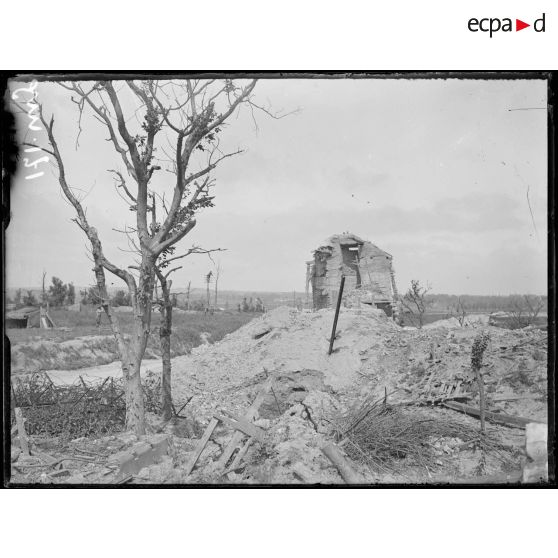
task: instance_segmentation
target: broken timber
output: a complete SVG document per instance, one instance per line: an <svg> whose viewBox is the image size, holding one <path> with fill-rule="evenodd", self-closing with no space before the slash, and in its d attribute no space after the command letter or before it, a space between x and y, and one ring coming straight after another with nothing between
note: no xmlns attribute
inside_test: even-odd
<svg viewBox="0 0 558 558"><path fill-rule="evenodd" d="M261 391L260 391L244 416L244 420L251 421L256 417L258 411L273 383L273 378L271 375L263 385ZM231 440L225 449L217 464L219 468L225 468L230 458L238 445L242 440L245 434L239 431L235 431Z"/></svg>
<svg viewBox="0 0 558 558"><path fill-rule="evenodd" d="M245 420L237 417L231 413L224 411L222 412L230 416L228 418L222 414L215 414L214 417L235 430L240 431L262 443L264 442L264 431Z"/></svg>
<svg viewBox="0 0 558 558"><path fill-rule="evenodd" d="M248 450L252 444L254 439L250 436L243 445L238 452L229 468L228 468L223 472L223 476L237 469Z"/></svg>
<svg viewBox="0 0 558 558"><path fill-rule="evenodd" d="M239 418L232 414L225 411L222 412L232 418L225 417L223 414L215 414L212 418L204 434L200 440L185 470L185 475L188 476L193 470L199 458L215 429L220 421L234 429L234 433L230 441L223 452L216 465L217 470L221 470L225 468L232 455L245 436L249 436L244 445L240 448L232 464L225 472L229 472L237 467L255 438L259 442L264 442L264 431L250 423L256 416L260 407L264 400L273 382L273 378L270 376L263 385L262 388L249 408L243 418Z"/></svg>
<svg viewBox="0 0 558 558"><path fill-rule="evenodd" d="M322 447L321 450L324 454L336 467L344 481L348 484L362 484L366 481L356 472L353 469L344 457L338 447L333 444L329 444Z"/></svg>
<svg viewBox="0 0 558 558"><path fill-rule="evenodd" d="M14 411L17 426L20 448L25 456L30 456L29 448L26 431L25 430L24 421L21 409L17 406Z"/></svg>
<svg viewBox="0 0 558 558"><path fill-rule="evenodd" d="M487 420L499 424L515 427L524 427L528 424L534 422L544 422L542 421L536 421L532 419L487 411L485 411L485 416ZM480 409L460 403L451 401L447 401L442 403L443 406L462 413L475 417L480 417Z"/></svg>
<svg viewBox="0 0 558 558"><path fill-rule="evenodd" d="M212 434L219 422L217 418L212 418L204 434L200 440L196 449L190 461L185 470L185 475L188 476L194 468L200 456L204 449Z"/></svg>

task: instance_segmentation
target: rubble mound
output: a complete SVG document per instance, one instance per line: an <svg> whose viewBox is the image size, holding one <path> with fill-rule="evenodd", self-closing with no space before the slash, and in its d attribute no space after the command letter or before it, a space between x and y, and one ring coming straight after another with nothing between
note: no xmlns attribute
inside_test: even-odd
<svg viewBox="0 0 558 558"><path fill-rule="evenodd" d="M371 308L343 308L339 316L333 354L327 355L335 311L328 309L308 313L281 307L251 322L212 345L204 345L173 361L173 398L190 401L188 408L203 429L221 408L242 417L255 399L267 377L274 376L273 387L260 406L257 421L268 433L267 450L255 445L244 457L245 468L222 478L231 482L285 483L298 482L343 482L320 449L339 433L340 417L358 413L364 401L384 400L396 406L430 397L433 402L447 386L461 385L467 401L478 406L478 395L470 367L472 342L481 328L491 332L491 340L485 361L484 370L490 408L545 421L546 339L544 333L533 329L511 331L485 326L486 319L471 319L461 326L457 320L422 329L401 328L382 311ZM437 407L431 417L422 417L432 429L447 427L440 443L458 439L459 451L450 452L457 464L463 459L476 463L479 456L465 448L468 438L453 424L460 424L474 431L478 428L478 420ZM426 456L435 467L414 474L412 459L398 455L395 471L401 467L417 481L435 475L438 479L447 469L447 451L428 449ZM404 477L388 477L377 465L371 469L353 459L353 464L368 482L396 482ZM202 462L197 473L185 478L183 482L218 482L202 476L207 472ZM218 431L216 445L225 445L232 434ZM415 412L406 406L400 413L410 416ZM499 473L503 463L496 461L492 469Z"/></svg>
<svg viewBox="0 0 558 558"><path fill-rule="evenodd" d="M369 353L382 342L384 338L400 329L383 311L374 309L345 309L339 316L333 354L328 356L329 341L334 317L334 310L326 309L315 312L301 312L285 307L280 307L228 335L221 341L212 345L203 345L193 350L190 356L181 358L173 373L177 393L193 378L199 379L209 387L222 387L228 383L240 384L265 372L272 373L280 379L293 383L293 388L318 389L330 388L339 391L352 387L358 379L360 370ZM303 376L308 385L296 385ZM313 386L307 383L310 376L315 377Z"/></svg>
<svg viewBox="0 0 558 558"><path fill-rule="evenodd" d="M482 365L487 408L493 418L522 417L532 421L547 421L547 335L536 328L508 330L485 325L485 319L472 319L462 327L452 320L427 329L400 328L380 310L369 308L343 308L339 316L333 354L328 354L334 311L300 312L283 306L243 326L216 343L200 345L189 354L172 359L173 400L178 414L169 422L163 422L155 415L148 420L150 436L136 447L117 435L79 449L100 462L96 465L74 454L75 465L44 476L66 482L74 482L79 472L89 482L119 482L118 468L104 455L113 452L116 446L134 459L133 483L252 483L266 485L276 483L343 483L355 478L364 483L417 482L452 482L458 479L474 479L484 475L514 478L522 467L524 430L491 422L481 440L478 419L458 411L460 406L479 409L478 387L471 369L471 348L481 329L491 334ZM13 466L21 470L21 478L38 478L37 465L26 456L12 455ZM159 446L159 433L168 440L167 449ZM338 462L339 452L343 451L345 464ZM337 453L329 451L335 445Z"/></svg>

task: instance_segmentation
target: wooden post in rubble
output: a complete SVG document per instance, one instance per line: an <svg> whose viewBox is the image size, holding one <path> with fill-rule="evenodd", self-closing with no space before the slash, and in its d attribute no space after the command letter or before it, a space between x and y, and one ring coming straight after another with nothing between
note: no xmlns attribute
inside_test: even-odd
<svg viewBox="0 0 558 558"><path fill-rule="evenodd" d="M336 334L336 330L338 319L342 298L343 291L345 282L345 277L344 274L341 278L341 281L338 296L333 326L330 341L328 355L331 355L333 350L333 346Z"/></svg>
<svg viewBox="0 0 558 558"><path fill-rule="evenodd" d="M346 460L338 448L333 444L327 444L320 449L324 454L336 467L344 481L348 484L363 484L365 481L360 474L357 473Z"/></svg>
<svg viewBox="0 0 558 558"><path fill-rule="evenodd" d="M28 442L24 424L24 420L22 414L21 408L17 407L14 410L17 426L20 448L25 456L29 456L30 455Z"/></svg>

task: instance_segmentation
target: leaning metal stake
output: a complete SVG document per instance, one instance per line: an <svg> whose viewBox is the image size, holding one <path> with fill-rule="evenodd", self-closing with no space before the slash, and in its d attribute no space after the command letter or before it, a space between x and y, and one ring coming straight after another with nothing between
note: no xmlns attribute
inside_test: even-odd
<svg viewBox="0 0 558 558"><path fill-rule="evenodd" d="M345 280L344 274L341 278L341 280L335 313L335 314L330 342L329 348L328 355L331 355L336 334L336 330L343 292Z"/></svg>

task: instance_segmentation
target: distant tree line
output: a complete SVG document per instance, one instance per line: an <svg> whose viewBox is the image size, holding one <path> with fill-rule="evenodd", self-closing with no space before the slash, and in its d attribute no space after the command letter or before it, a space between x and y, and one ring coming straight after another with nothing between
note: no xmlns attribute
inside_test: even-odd
<svg viewBox="0 0 558 558"><path fill-rule="evenodd" d="M531 305L535 300L537 304L542 304L541 311L547 311L548 301L547 296L531 295L521 295L517 294L509 295L458 295L436 294L429 293L425 296L428 306L429 312L446 312L455 309L464 305L468 312L476 312L487 313L499 311L510 311L518 306L518 304L527 304L526 298Z"/></svg>
<svg viewBox="0 0 558 558"><path fill-rule="evenodd" d="M27 306L36 306L40 304L56 307L60 307L66 305L71 305L75 303L76 293L73 283L64 284L60 278L52 276L51 280L52 284L49 286L48 290L44 289L38 298L35 295L32 290L27 290L24 295L22 289L17 289L13 299L7 298L7 302L15 304L16 309Z"/></svg>
<svg viewBox="0 0 558 558"><path fill-rule="evenodd" d="M101 304L101 299L99 295L97 287L93 286L80 291L81 298L80 300L81 304L94 306ZM114 307L131 306L132 304L130 293L123 290L118 290L111 298L111 305ZM173 293L171 296L171 302L173 307L177 307L178 305L177 295Z"/></svg>

